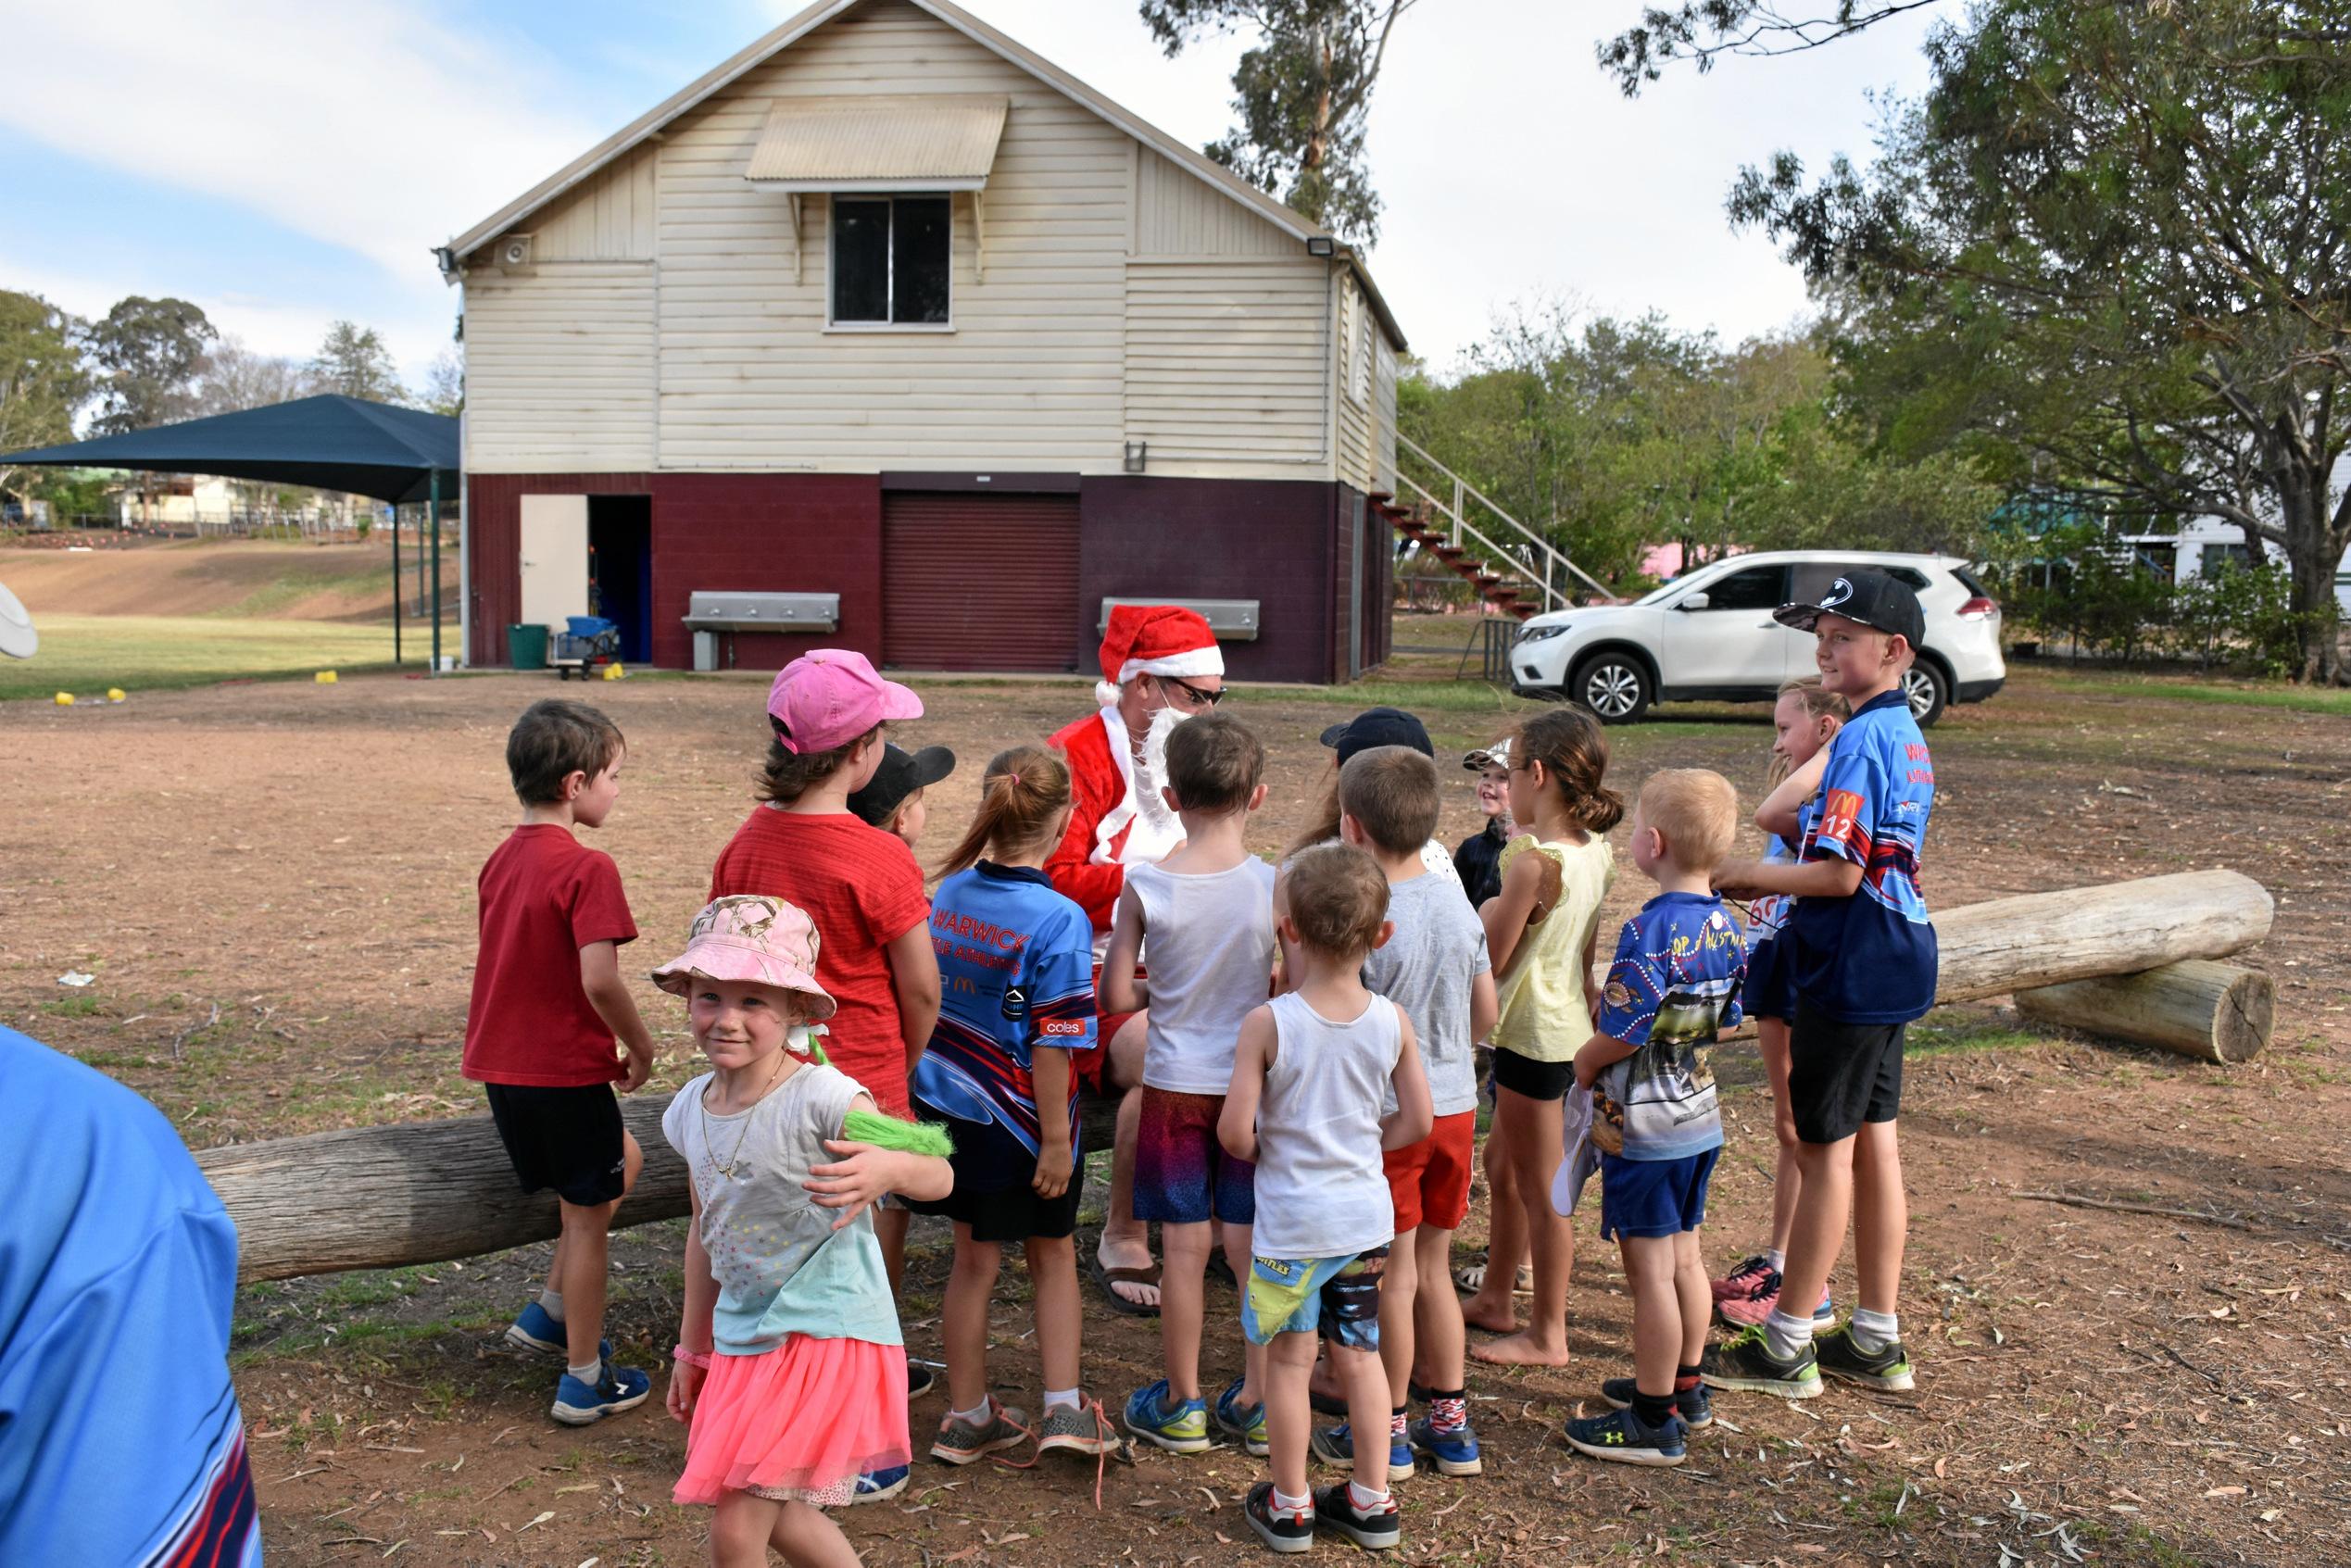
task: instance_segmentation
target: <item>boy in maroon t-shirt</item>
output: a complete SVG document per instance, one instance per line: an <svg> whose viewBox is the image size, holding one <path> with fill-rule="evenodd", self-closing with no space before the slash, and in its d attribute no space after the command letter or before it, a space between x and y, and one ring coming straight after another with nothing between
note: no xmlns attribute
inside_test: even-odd
<svg viewBox="0 0 2351 1568"><path fill-rule="evenodd" d="M506 758L524 818L479 873L480 943L464 1047L463 1074L484 1084L496 1125L524 1191L555 1190L562 1224L545 1289L506 1332L509 1344L567 1356L550 1414L559 1422L578 1426L640 1404L650 1387L645 1372L613 1365L603 1336L610 1221L641 1168L642 1150L623 1127L612 1083L634 1092L651 1072L651 1039L619 970L616 948L637 935L613 861L574 838L573 826L600 827L617 800L624 744L617 725L586 704L550 698L529 707L509 733Z"/></svg>

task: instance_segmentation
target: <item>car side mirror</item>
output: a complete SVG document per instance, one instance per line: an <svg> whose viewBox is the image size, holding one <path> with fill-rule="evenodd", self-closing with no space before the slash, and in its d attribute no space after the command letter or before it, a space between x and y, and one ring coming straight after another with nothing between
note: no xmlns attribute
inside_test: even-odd
<svg viewBox="0 0 2351 1568"><path fill-rule="evenodd" d="M1704 590L1689 594L1677 603L1676 608L1685 612L1707 609L1710 605L1709 596Z"/></svg>

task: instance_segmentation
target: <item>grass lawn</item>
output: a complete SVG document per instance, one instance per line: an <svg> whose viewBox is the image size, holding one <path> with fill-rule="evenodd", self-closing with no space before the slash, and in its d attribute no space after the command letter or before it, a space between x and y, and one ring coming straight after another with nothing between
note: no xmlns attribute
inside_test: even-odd
<svg viewBox="0 0 2351 1568"><path fill-rule="evenodd" d="M45 615L39 618L40 649L32 660L0 659L0 700L48 698L64 690L83 701L99 700L110 685L131 692L196 685L237 678L286 678L329 669L346 671L390 665L394 651L391 627L288 620L234 621L210 617ZM410 661L422 670L429 647L429 632L411 627L404 642ZM444 650L456 651L454 627L444 631Z"/></svg>

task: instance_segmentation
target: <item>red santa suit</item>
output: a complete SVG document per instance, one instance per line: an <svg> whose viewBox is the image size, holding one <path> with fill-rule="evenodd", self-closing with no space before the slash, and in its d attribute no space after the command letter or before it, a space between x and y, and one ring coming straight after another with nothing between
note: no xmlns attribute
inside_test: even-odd
<svg viewBox="0 0 2351 1568"><path fill-rule="evenodd" d="M1109 930L1126 866L1159 861L1182 840L1181 825L1143 809L1137 791L1131 739L1116 707L1119 688L1142 674L1183 679L1225 673L1221 655L1207 621L1191 610L1173 606L1117 606L1112 612L1100 651L1103 680L1096 688L1099 710L1076 720L1051 736L1050 744L1065 754L1072 776L1073 813L1064 839L1044 868L1054 887L1084 908L1098 933Z"/></svg>

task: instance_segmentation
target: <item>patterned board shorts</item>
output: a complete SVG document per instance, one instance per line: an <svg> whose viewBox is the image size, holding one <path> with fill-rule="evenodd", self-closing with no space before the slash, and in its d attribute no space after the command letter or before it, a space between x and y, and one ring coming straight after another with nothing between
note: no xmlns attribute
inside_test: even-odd
<svg viewBox="0 0 2351 1568"><path fill-rule="evenodd" d="M1252 1344L1266 1345L1281 1333L1317 1333L1341 1347L1376 1353L1378 1348L1379 1286L1389 1249L1385 1246L1359 1254L1310 1260L1253 1259L1240 1305L1244 1333Z"/></svg>

